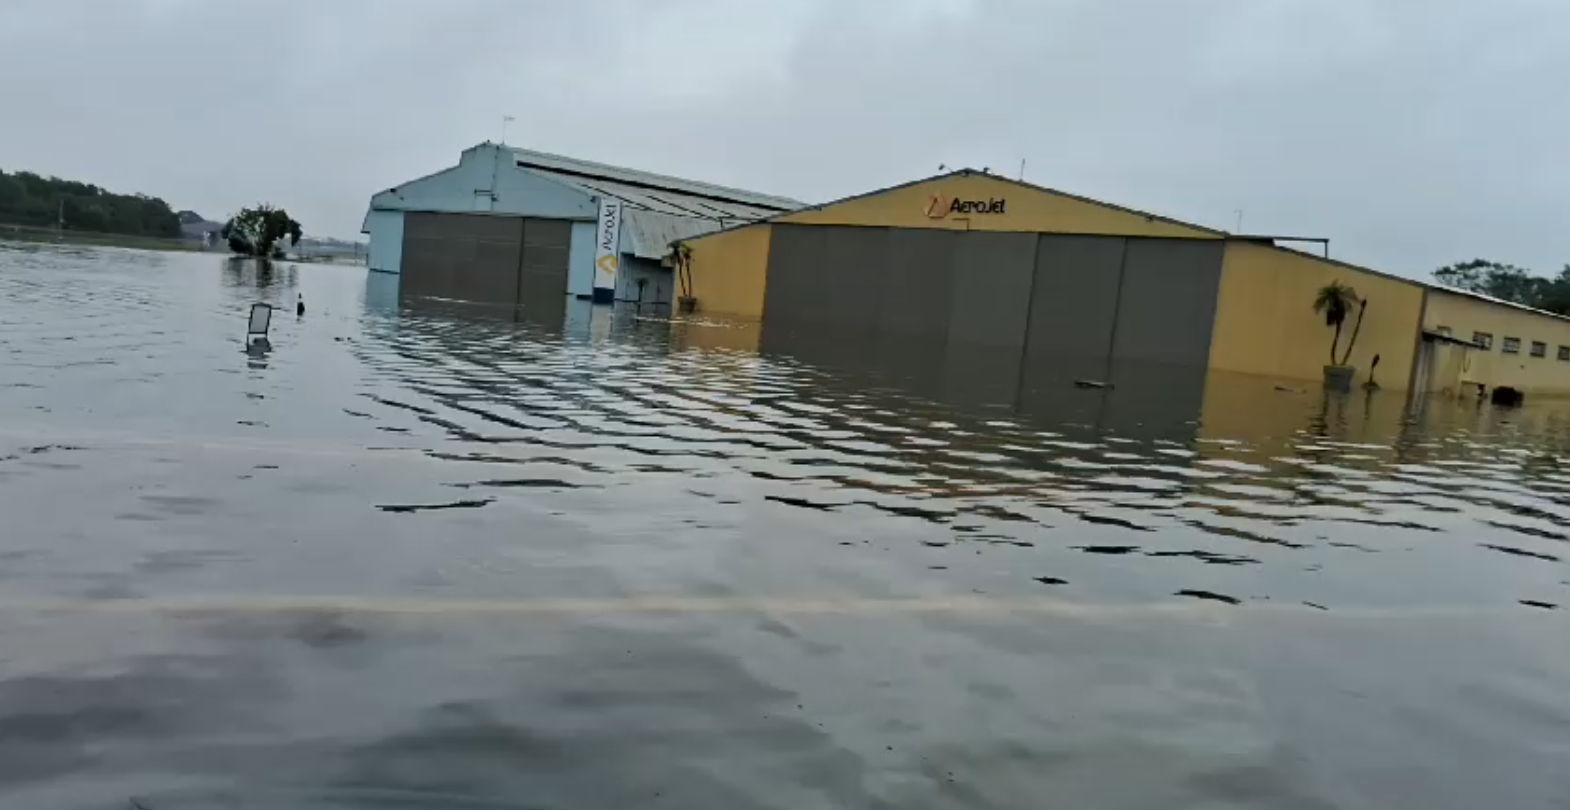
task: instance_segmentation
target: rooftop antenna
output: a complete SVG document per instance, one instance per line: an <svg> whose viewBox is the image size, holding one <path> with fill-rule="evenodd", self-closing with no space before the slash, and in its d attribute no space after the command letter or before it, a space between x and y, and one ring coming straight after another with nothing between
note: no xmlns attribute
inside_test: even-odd
<svg viewBox="0 0 1570 810"><path fill-rule="evenodd" d="M1025 177L1026 159L1022 158L1020 162L1019 176L1018 177L1019 181L1023 182Z"/></svg>
<svg viewBox="0 0 1570 810"><path fill-rule="evenodd" d="M506 115L502 117L502 126L501 145L506 145L508 125L516 119L512 116Z"/></svg>
<svg viewBox="0 0 1570 810"><path fill-rule="evenodd" d="M1242 231L1244 212L1242 209L1235 209L1236 223L1234 233L1241 233Z"/></svg>

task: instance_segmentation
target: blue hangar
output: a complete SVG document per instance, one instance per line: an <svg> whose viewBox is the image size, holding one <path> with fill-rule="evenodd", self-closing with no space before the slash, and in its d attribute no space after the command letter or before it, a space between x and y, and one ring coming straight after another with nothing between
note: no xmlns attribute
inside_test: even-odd
<svg viewBox="0 0 1570 810"><path fill-rule="evenodd" d="M680 295L668 258L673 242L772 216L804 206L795 200L486 142L464 151L455 167L397 185L373 196L361 231L369 235L369 269L399 275L399 295L521 306L546 305L569 299L628 302L667 307Z"/></svg>

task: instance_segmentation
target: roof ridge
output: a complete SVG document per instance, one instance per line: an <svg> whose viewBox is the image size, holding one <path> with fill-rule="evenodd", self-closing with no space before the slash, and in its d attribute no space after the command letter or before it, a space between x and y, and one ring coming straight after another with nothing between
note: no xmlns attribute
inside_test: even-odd
<svg viewBox="0 0 1570 810"><path fill-rule="evenodd" d="M730 195L769 201L780 208L798 208L806 205L801 201L787 197L671 175L653 172L519 147L505 147L511 152L516 163L522 163L546 171L576 171L586 175L614 182L641 183L653 186L663 185L671 190L702 194L707 193L715 196ZM561 165L551 166L553 162Z"/></svg>

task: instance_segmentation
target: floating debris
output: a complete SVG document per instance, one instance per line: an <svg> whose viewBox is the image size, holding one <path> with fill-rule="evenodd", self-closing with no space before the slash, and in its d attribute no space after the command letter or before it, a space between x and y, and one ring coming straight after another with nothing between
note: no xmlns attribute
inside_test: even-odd
<svg viewBox="0 0 1570 810"><path fill-rule="evenodd" d="M520 478L518 479L501 479L485 480L469 483L450 484L449 486L460 488L482 487L487 488L552 488L559 489L602 488L596 485L577 484L555 478Z"/></svg>
<svg viewBox="0 0 1570 810"><path fill-rule="evenodd" d="M1231 605L1236 605L1241 604L1241 600L1236 598L1213 592L1203 590L1191 589L1177 591L1174 595L1179 596L1185 596L1198 599L1219 602Z"/></svg>
<svg viewBox="0 0 1570 810"><path fill-rule="evenodd" d="M435 504L395 505L377 505L377 509L385 512L398 513L412 513L422 511L427 511L468 508L479 508L494 502L494 499L485 499L481 500L461 500L447 503Z"/></svg>
<svg viewBox="0 0 1570 810"><path fill-rule="evenodd" d="M822 511L831 511L847 504L818 503L795 497L768 495L765 500L777 502L788 505Z"/></svg>

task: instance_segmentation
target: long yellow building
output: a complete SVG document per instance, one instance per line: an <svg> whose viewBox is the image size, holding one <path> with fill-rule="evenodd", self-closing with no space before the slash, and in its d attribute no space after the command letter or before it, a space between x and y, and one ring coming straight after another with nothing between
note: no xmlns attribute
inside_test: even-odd
<svg viewBox="0 0 1570 810"><path fill-rule="evenodd" d="M761 322L761 345L818 346L825 357L918 345L967 364L1019 366L1022 386L1038 377L1153 385L1164 396L1199 396L1209 372L1226 372L1319 382L1332 360L1332 331L1312 306L1319 289L1336 282L1352 287L1365 306L1347 320L1335 360L1356 333L1348 360L1360 385L1373 378L1383 389L1475 393L1477 387L1513 386L1529 395L1570 393L1570 319L1277 246L1268 238L1236 235L970 170L964 170L788 213L686 241L683 291L699 314Z"/></svg>

